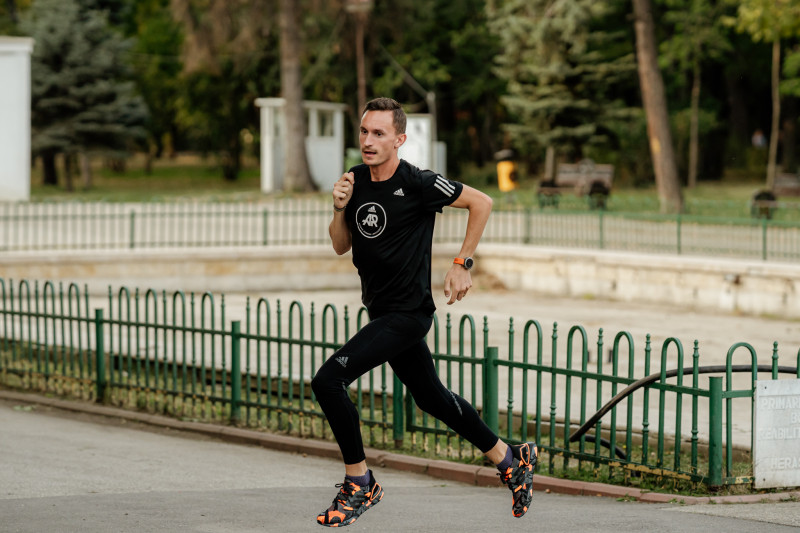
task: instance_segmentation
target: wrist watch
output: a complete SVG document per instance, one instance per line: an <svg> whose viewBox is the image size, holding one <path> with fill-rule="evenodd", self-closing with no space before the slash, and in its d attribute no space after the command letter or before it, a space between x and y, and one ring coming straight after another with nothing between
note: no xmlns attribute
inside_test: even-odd
<svg viewBox="0 0 800 533"><path fill-rule="evenodd" d="M469 270L474 266L474 262L473 258L469 257L463 258L456 257L452 263L460 265L467 270Z"/></svg>

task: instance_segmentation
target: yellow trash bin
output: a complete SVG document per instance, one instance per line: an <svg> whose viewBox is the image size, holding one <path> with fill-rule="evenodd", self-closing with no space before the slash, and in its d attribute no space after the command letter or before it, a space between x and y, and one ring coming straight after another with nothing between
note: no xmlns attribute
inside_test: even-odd
<svg viewBox="0 0 800 533"><path fill-rule="evenodd" d="M507 160L497 162L497 168L498 186L501 192L509 192L514 190L518 187L517 176L517 166L515 162Z"/></svg>

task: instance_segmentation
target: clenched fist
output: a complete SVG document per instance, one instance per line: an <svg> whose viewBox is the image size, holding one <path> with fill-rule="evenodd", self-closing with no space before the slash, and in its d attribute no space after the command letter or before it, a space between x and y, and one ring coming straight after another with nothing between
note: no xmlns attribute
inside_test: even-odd
<svg viewBox="0 0 800 533"><path fill-rule="evenodd" d="M354 173L349 172L342 175L342 176L334 185L332 194L333 196L334 207L339 210L341 210L345 208L353 194L354 180Z"/></svg>

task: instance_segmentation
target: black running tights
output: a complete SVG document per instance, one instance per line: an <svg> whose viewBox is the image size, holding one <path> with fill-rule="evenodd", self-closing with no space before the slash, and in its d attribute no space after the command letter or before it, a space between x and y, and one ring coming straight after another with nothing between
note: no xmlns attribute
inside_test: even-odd
<svg viewBox="0 0 800 533"><path fill-rule="evenodd" d="M348 393L348 387L360 376L385 362L389 363L395 373L412 395L420 409L440 420L485 453L497 444L498 438L481 419L471 404L445 387L436 373L432 357L424 338L431 325L432 318L422 313L390 313L374 319L358 332L322 365L312 381L312 388L339 445L345 464L357 464L365 459L358 412Z"/></svg>

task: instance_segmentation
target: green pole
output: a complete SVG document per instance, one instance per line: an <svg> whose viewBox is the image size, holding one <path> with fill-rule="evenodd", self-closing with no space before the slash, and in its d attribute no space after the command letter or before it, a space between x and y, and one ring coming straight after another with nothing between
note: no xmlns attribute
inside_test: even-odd
<svg viewBox="0 0 800 533"><path fill-rule="evenodd" d="M601 209L598 210L599 238L599 249L604 249L604 215L603 217L604 211Z"/></svg>
<svg viewBox="0 0 800 533"><path fill-rule="evenodd" d="M402 448L404 439L404 432L403 397L403 384L395 374L393 377L393 429L395 445L395 448Z"/></svg>
<svg viewBox="0 0 800 533"><path fill-rule="evenodd" d="M499 434L498 379L498 369L497 365L498 355L498 348L489 346L486 350L484 361L483 370L484 383L483 384L483 417L486 424L495 434Z"/></svg>
<svg viewBox="0 0 800 533"><path fill-rule="evenodd" d="M129 234L130 240L129 245L130 249L135 249L135 211L132 210L130 213L130 225Z"/></svg>
<svg viewBox="0 0 800 533"><path fill-rule="evenodd" d="M767 246L767 219L762 217L762 260L766 261L768 253Z"/></svg>
<svg viewBox="0 0 800 533"><path fill-rule="evenodd" d="M530 244L532 240L532 226L533 222L532 208L528 206L524 209L525 215L525 229L524 244Z"/></svg>
<svg viewBox="0 0 800 533"><path fill-rule="evenodd" d="M104 351L104 321L102 309L95 309L95 344L96 400L97 403L103 403L105 394L106 384L105 356Z"/></svg>
<svg viewBox="0 0 800 533"><path fill-rule="evenodd" d="M231 368L231 406L230 419L232 423L237 424L241 418L242 379L241 370L241 326L240 321L232 321L231 344L231 355L232 359Z"/></svg>
<svg viewBox="0 0 800 533"><path fill-rule="evenodd" d="M719 488L722 484L723 443L722 441L723 423L722 402L723 380L721 376L709 377L709 469L707 485L711 488Z"/></svg>

